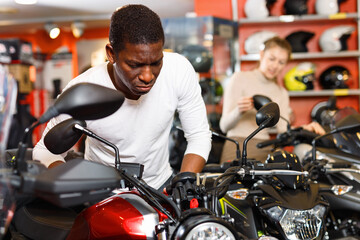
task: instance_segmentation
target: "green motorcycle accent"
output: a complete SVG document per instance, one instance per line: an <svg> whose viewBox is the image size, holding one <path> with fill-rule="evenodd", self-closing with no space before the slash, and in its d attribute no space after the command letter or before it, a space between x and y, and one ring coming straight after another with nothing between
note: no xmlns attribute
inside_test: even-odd
<svg viewBox="0 0 360 240"><path fill-rule="evenodd" d="M221 206L222 214L223 214L227 213L225 211L225 206L226 204L238 212L246 219L247 219L246 213L245 215L240 209L239 209L232 204L226 199L225 198L221 198L219 201Z"/></svg>

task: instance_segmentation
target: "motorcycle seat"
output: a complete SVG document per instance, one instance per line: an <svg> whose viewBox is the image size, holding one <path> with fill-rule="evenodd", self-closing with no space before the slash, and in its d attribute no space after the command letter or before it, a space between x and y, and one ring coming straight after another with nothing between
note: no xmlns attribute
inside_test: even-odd
<svg viewBox="0 0 360 240"><path fill-rule="evenodd" d="M24 205L17 210L14 215L13 224L17 232L31 239L43 240L51 239L56 240L65 239L69 233L72 227L74 221L78 213L74 210L69 208L61 208L51 204L42 200L36 199L34 201Z"/></svg>

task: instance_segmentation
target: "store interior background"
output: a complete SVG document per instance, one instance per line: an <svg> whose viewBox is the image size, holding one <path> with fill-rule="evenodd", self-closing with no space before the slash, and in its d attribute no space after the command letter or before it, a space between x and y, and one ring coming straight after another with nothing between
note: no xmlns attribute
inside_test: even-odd
<svg viewBox="0 0 360 240"><path fill-rule="evenodd" d="M54 79L62 79L62 88L71 79L92 65L105 60L104 46L107 42L109 20L112 12L120 5L131 3L141 3L153 9L163 19L210 16L216 19L225 19L230 27L235 29L235 33L226 36L214 32L214 26L211 27L213 35L209 45L209 39L203 37L196 36L197 43L201 44L207 42L206 45L213 54L213 66L209 72L200 74L200 77L213 78L224 84L235 70L247 70L255 67L258 62L241 57L247 55L243 48L246 38L255 32L266 29L277 32L279 36L284 37L297 30L312 31L316 35L306 44L310 53L321 53L318 42L321 34L324 30L337 25L349 25L354 26L355 30L347 40L348 51L357 53L348 57L317 57L309 59L317 66L316 77L325 69L331 65L339 63L346 66L350 71L352 79L350 89L359 89L359 60L358 19L345 17L325 17L321 20L297 21L288 23L277 21L241 22L246 16L244 10L245 0L161 0L125 1L103 0L74 1L38 0L37 5L17 5L11 0L0 0L0 39L16 39L30 43L35 60L30 64L17 61L9 63L29 66L26 70L30 82L25 83L24 90L25 97L21 103L30 105L30 113L36 117L41 115L52 101ZM295 120L294 125L300 125L311 120L310 114L313 107L320 102L326 101L330 95L291 96L291 106L295 114ZM359 94L333 93L339 95L337 103L339 107L349 106L359 110ZM340 13L358 13L357 0L347 0L340 4ZM43 25L49 22L57 23L61 30L59 37L51 40ZM271 7L270 16L280 16L284 14L283 7L285 0L277 0ZM71 30L71 24L75 21L80 21L84 23L84 32L79 38L74 37ZM221 102L208 103L208 113L221 114ZM282 76L290 69L300 62L307 61L306 56L299 59L292 60L283 71ZM308 15L316 14L314 6L316 0L308 0ZM33 141L37 141L43 130L43 126L34 131ZM18 7L18 13L6 13L5 7ZM316 81L314 91L323 91ZM280 76L279 83L283 85L283 80ZM217 25L215 19L212 24ZM201 33L201 28L196 34Z"/></svg>

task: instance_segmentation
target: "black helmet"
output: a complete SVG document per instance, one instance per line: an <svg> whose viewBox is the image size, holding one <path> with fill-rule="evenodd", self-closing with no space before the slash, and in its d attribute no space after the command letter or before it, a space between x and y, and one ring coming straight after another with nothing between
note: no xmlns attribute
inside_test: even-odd
<svg viewBox="0 0 360 240"><path fill-rule="evenodd" d="M338 148L342 151L353 155L360 156L360 138L359 140L360 132L358 129L351 129L353 130L341 132L334 135L334 142ZM355 125L360 125L360 114L354 109L350 107L346 107L337 111L333 118L331 125L330 125L332 129L348 126Z"/></svg>
<svg viewBox="0 0 360 240"><path fill-rule="evenodd" d="M268 157L266 161L266 163L281 163L285 162L289 163L290 167L291 170L298 171L303 171L303 168L298 158L295 154L286 151L280 150L278 150L273 153L268 155ZM293 189L297 189L302 186L304 185L305 181L303 176L278 175L273 177L273 183L274 187L280 190L281 189L286 186L287 187Z"/></svg>
<svg viewBox="0 0 360 240"><path fill-rule="evenodd" d="M273 4L275 4L277 0L267 0L266 2L266 6L269 10L270 12L270 8L271 8Z"/></svg>
<svg viewBox="0 0 360 240"><path fill-rule="evenodd" d="M342 66L338 65L335 65L328 68L320 74L320 83L323 89L339 89L348 88L348 83L351 76L349 70Z"/></svg>
<svg viewBox="0 0 360 240"><path fill-rule="evenodd" d="M298 31L290 34L286 37L286 39L290 44L292 48L292 52L308 52L308 49L306 45L307 43L315 34L311 32L303 31Z"/></svg>
<svg viewBox="0 0 360 240"><path fill-rule="evenodd" d="M328 100L327 101L323 101L316 104L311 111L311 116L312 120L317 122L323 126L325 127L329 127L332 121L334 116L338 110L338 108L336 104L337 100L335 96L330 96Z"/></svg>
<svg viewBox="0 0 360 240"><path fill-rule="evenodd" d="M211 78L201 78L199 83L201 87L201 93L205 103L208 104L218 104L220 101L223 95L223 88L221 84L218 80Z"/></svg>
<svg viewBox="0 0 360 240"><path fill-rule="evenodd" d="M306 14L308 13L307 0L286 0L284 5L285 13L291 15L301 15Z"/></svg>
<svg viewBox="0 0 360 240"><path fill-rule="evenodd" d="M201 45L189 45L182 47L178 52L182 55L186 57L190 62L194 68L196 72L207 72L211 69L213 61L213 57L210 51L205 47Z"/></svg>

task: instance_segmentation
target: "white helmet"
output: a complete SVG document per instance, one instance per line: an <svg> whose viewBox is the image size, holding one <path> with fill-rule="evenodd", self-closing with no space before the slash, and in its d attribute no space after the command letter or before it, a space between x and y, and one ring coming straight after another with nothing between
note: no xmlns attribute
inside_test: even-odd
<svg viewBox="0 0 360 240"><path fill-rule="evenodd" d="M343 25L342 26L338 26L325 30L320 37L319 42L320 48L325 52L336 52L344 50L347 50L347 45L346 41L351 34L355 29L353 26L349 26Z"/></svg>
<svg viewBox="0 0 360 240"><path fill-rule="evenodd" d="M317 0L315 4L316 13L322 15L326 15L335 14L339 12L339 9L338 0Z"/></svg>
<svg viewBox="0 0 360 240"><path fill-rule="evenodd" d="M269 12L266 6L266 0L247 0L244 7L245 13L248 19L249 18L254 19L258 19L265 18L269 16Z"/></svg>
<svg viewBox="0 0 360 240"><path fill-rule="evenodd" d="M260 50L262 50L264 42L269 39L273 37L278 36L278 34L274 32L265 30L264 31L260 31L255 33L251 35L245 40L244 47L246 53L251 54L256 54L260 52Z"/></svg>

